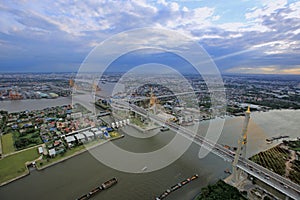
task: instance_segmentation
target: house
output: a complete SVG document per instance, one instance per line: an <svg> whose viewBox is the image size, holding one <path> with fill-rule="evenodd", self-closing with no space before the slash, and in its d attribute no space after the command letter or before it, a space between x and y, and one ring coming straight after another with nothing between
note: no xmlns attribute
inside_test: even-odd
<svg viewBox="0 0 300 200"><path fill-rule="evenodd" d="M100 129L97 128L92 128L91 131L96 132Z"/></svg>
<svg viewBox="0 0 300 200"><path fill-rule="evenodd" d="M65 139L66 143L67 141L68 147L72 147L76 140L77 139L73 136L69 136L65 137Z"/></svg>
<svg viewBox="0 0 300 200"><path fill-rule="evenodd" d="M109 133L106 131L104 133L104 137L107 139L111 137Z"/></svg>
<svg viewBox="0 0 300 200"><path fill-rule="evenodd" d="M75 139L76 138L78 142L84 142L82 143L86 142L86 138L85 135L81 134L83 133L79 133L75 135Z"/></svg>
<svg viewBox="0 0 300 200"><path fill-rule="evenodd" d="M82 133L86 136L86 137L88 141L95 139L95 136L93 132L89 131L86 131Z"/></svg>
<svg viewBox="0 0 300 200"><path fill-rule="evenodd" d="M96 131L95 134L96 138L102 138L103 136L103 132L99 130L100 131Z"/></svg>
<svg viewBox="0 0 300 200"><path fill-rule="evenodd" d="M43 149L44 148L40 147L38 149L39 154L43 154Z"/></svg>
<svg viewBox="0 0 300 200"><path fill-rule="evenodd" d="M54 157L55 157L56 153L56 152L55 148L51 149L49 151L49 156Z"/></svg>
<svg viewBox="0 0 300 200"><path fill-rule="evenodd" d="M105 131L112 132L113 130L113 129L109 127L105 129L107 130Z"/></svg>

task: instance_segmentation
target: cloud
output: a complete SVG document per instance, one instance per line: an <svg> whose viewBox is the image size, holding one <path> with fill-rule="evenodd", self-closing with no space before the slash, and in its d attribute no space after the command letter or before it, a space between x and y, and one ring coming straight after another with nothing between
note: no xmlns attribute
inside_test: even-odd
<svg viewBox="0 0 300 200"><path fill-rule="evenodd" d="M289 74L300 75L300 66L279 66L273 65L275 66L266 66L250 67L252 66L246 67L236 67L226 70L226 72L231 73L240 73L259 74Z"/></svg>
<svg viewBox="0 0 300 200"><path fill-rule="evenodd" d="M155 1L134 0L126 1L90 0L76 2L65 0L52 1L50 0L26 2L15 0L0 3L0 42L2 58L6 58L1 62L6 64L19 62L19 66L30 59L30 63L34 63L36 57L48 59L49 55L53 56L53 61L56 56L59 62L63 62L63 55L69 56L68 60L74 62L83 57L95 46L105 39L115 34L135 28L152 27L160 27L175 30L193 38L206 48L208 52L216 61L221 70L226 70L239 66L251 66L255 67L254 62L258 66L271 66L278 63L296 65L299 56L300 42L300 2L289 3L285 0L268 0L261 4L250 1L243 2L243 6L248 5L247 9L242 9L239 3L235 2L215 4L204 1L197 2L193 1L167 1L163 0ZM234 13L238 12L245 13L239 18L231 18L225 15L225 12ZM232 5L231 11L228 5L228 10L222 10L224 4ZM17 53L19 61L13 58Z"/></svg>

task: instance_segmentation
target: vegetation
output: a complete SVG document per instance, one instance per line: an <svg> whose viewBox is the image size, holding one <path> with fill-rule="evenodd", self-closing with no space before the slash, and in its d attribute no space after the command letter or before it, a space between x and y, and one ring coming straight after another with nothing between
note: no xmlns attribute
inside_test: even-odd
<svg viewBox="0 0 300 200"><path fill-rule="evenodd" d="M3 154L7 154L11 153L15 151L13 137L12 133L8 133L10 134L6 134L2 136L1 140L2 144L2 148Z"/></svg>
<svg viewBox="0 0 300 200"><path fill-rule="evenodd" d="M110 107L107 101L105 100L99 99L99 100L95 102L95 104L96 106L101 108L102 109L107 110L109 107L110 109Z"/></svg>
<svg viewBox="0 0 300 200"><path fill-rule="evenodd" d="M288 150L284 149L279 146L274 147L268 150L255 155L249 159L264 167L282 176L286 176L286 162L290 160L291 156L289 150L296 151L300 148L300 142L299 140L297 141L285 141L282 143L290 149ZM300 184L300 161L294 160L290 162L292 163L291 168L292 170L289 171L288 178L294 182L298 184Z"/></svg>
<svg viewBox="0 0 300 200"><path fill-rule="evenodd" d="M6 125L6 120L7 122L8 116L7 118L8 112L6 111L2 111L1 109L0 114L0 132L4 130Z"/></svg>
<svg viewBox="0 0 300 200"><path fill-rule="evenodd" d="M39 130L35 130L34 128L29 128L25 130L27 131L22 132L18 131L14 131L13 134L14 141L15 147L19 150L27 148L40 144L42 144L42 141L40 137Z"/></svg>
<svg viewBox="0 0 300 200"><path fill-rule="evenodd" d="M3 183L7 181L22 175L26 173L27 167L26 169L25 163L28 161L32 161L38 158L40 156L39 155L36 148L32 148L6 157L0 160L0 183Z"/></svg>
<svg viewBox="0 0 300 200"><path fill-rule="evenodd" d="M289 156L289 152L287 150L283 149L278 146L275 147L270 149L266 151L258 153L249 159L260 165L278 174L283 176L285 174L285 170L286 166L285 163Z"/></svg>
<svg viewBox="0 0 300 200"><path fill-rule="evenodd" d="M244 102L247 103L254 104L258 105L268 107L272 109L300 109L300 105L297 104L297 102L287 101L283 99L284 100L279 99L271 98L269 99L264 99L264 101L259 101L249 100Z"/></svg>
<svg viewBox="0 0 300 200"><path fill-rule="evenodd" d="M289 178L294 182L298 184L300 184L300 161L294 160L292 163L292 169L294 170L290 171Z"/></svg>
<svg viewBox="0 0 300 200"><path fill-rule="evenodd" d="M144 128L142 127L146 127L145 126L142 121L138 118L132 118L131 121L132 123L137 125L138 126Z"/></svg>
<svg viewBox="0 0 300 200"><path fill-rule="evenodd" d="M223 200L227 199L234 200L246 200L246 198L242 196L242 195L236 188L225 183L224 181L220 180L216 183L217 184L206 186L208 187L202 188L201 193L196 199L197 200Z"/></svg>
<svg viewBox="0 0 300 200"><path fill-rule="evenodd" d="M298 141L283 141L283 143L289 147L289 149L296 151L300 151L300 140L296 140Z"/></svg>

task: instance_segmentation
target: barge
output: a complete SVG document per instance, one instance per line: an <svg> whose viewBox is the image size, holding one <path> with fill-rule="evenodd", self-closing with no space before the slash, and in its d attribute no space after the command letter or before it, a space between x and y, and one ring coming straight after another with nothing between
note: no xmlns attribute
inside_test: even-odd
<svg viewBox="0 0 300 200"><path fill-rule="evenodd" d="M85 200L90 198L99 192L103 190L105 190L111 187L117 183L118 182L116 178L113 178L103 183L99 186L93 189L88 193L81 196L82 197L77 198L77 200Z"/></svg>
<svg viewBox="0 0 300 200"><path fill-rule="evenodd" d="M192 176L193 177L187 178L187 179L180 182L175 185L174 185L169 189L168 189L161 194L160 196L155 198L155 200L161 200L165 198L171 193L179 189L185 185L198 178L198 175L196 174Z"/></svg>
<svg viewBox="0 0 300 200"><path fill-rule="evenodd" d="M269 145L271 143L275 140L284 139L285 138L289 138L289 136L277 136L279 137L275 137L267 138L266 141Z"/></svg>

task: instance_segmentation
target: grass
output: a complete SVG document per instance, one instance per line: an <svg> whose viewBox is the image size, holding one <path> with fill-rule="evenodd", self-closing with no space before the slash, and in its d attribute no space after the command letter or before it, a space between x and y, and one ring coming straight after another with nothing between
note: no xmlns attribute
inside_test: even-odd
<svg viewBox="0 0 300 200"><path fill-rule="evenodd" d="M22 134L21 134L17 131L13 131L12 133L14 141L14 144L17 150L20 150L29 148L33 146L38 145L43 143L41 139L39 134L39 130L35 130L35 131L30 132Z"/></svg>
<svg viewBox="0 0 300 200"><path fill-rule="evenodd" d="M138 119L137 118L133 118L132 117L131 122L138 126L143 128L144 127L146 126L142 123L144 122L142 122Z"/></svg>
<svg viewBox="0 0 300 200"><path fill-rule="evenodd" d="M296 147L298 148L291 148L291 150L298 151L300 151L300 147Z"/></svg>
<svg viewBox="0 0 300 200"><path fill-rule="evenodd" d="M27 169L25 165L26 161L32 161L38 158L39 156L38 152L36 148L32 148L34 149L29 149L6 157L1 160L0 161L0 183L2 183L17 177L24 174L25 173Z"/></svg>
<svg viewBox="0 0 300 200"><path fill-rule="evenodd" d="M7 134L3 135L1 139L2 141L2 150L4 155L7 154L11 153L15 151L13 137L12 133Z"/></svg>

